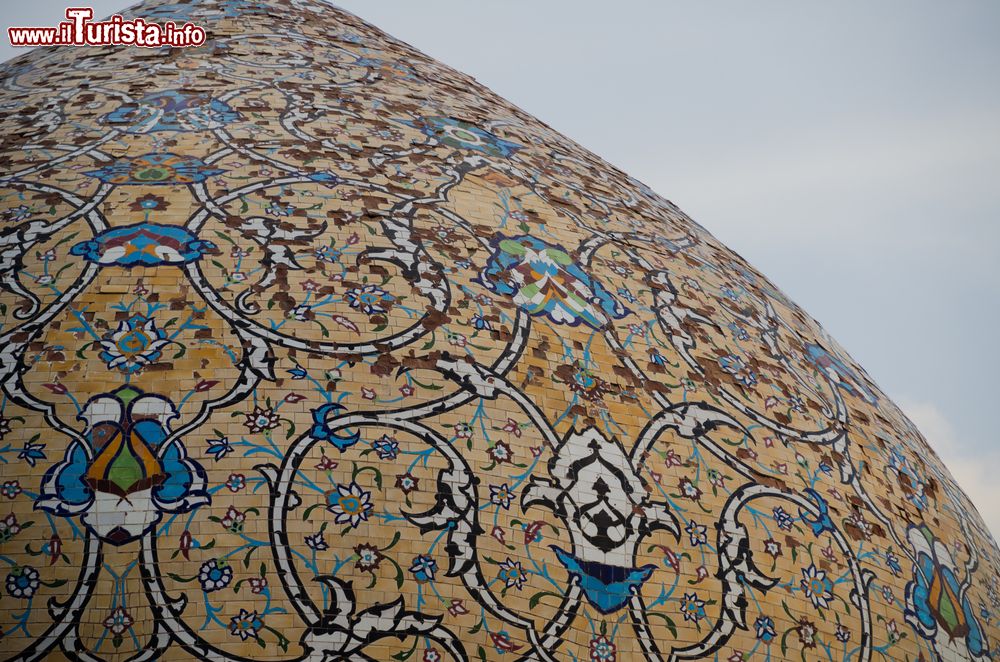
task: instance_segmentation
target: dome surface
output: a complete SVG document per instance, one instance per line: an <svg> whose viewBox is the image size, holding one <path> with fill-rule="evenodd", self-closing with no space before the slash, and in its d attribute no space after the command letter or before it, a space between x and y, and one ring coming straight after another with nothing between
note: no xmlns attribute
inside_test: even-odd
<svg viewBox="0 0 1000 662"><path fill-rule="evenodd" d="M972 505L913 425L821 327L757 271L665 199L465 76L330 5L310 0L147 2L130 11L151 21L195 22L209 30L206 45L190 49L54 48L34 50L3 65L0 99L0 386L0 658L21 660L664 660L982 660L993 657L1000 611L997 546Z"/></svg>

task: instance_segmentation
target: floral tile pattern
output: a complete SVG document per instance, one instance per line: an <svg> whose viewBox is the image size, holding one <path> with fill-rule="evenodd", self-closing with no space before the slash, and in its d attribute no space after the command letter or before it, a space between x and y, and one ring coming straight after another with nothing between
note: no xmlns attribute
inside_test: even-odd
<svg viewBox="0 0 1000 662"><path fill-rule="evenodd" d="M1000 655L1000 551L974 508L917 430L836 342L764 277L666 200L476 83L354 17L317 0L149 1L129 11L155 21L196 21L211 37L199 49L37 49L0 68L0 648L4 660L664 660L986 660Z"/></svg>

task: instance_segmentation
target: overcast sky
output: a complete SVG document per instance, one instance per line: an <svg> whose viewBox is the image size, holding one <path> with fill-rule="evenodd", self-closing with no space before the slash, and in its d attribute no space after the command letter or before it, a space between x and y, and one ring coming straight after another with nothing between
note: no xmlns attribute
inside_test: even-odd
<svg viewBox="0 0 1000 662"><path fill-rule="evenodd" d="M1000 113L1000 3L993 0L773 0L700 2L563 0L340 0L339 5L481 82L668 197L761 270L825 326L921 428L1000 538L1000 436L994 415L1000 390ZM4 4L3 25L55 25L67 3L39 0ZM103 17L127 3L94 0L95 13ZM2 59L14 53L4 40Z"/></svg>

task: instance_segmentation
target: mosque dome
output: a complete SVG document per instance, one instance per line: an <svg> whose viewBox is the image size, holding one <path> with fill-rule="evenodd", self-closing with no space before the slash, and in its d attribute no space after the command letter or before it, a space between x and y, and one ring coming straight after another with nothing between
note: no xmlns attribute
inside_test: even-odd
<svg viewBox="0 0 1000 662"><path fill-rule="evenodd" d="M525 660L729 660L984 660L995 656L1000 614L1000 552L978 513L922 436L846 351L766 278L666 199L475 82L343 11L316 0L205 0L142 3L127 15L204 26L207 43L190 48L43 47L2 66L0 173L0 651L4 660Z"/></svg>

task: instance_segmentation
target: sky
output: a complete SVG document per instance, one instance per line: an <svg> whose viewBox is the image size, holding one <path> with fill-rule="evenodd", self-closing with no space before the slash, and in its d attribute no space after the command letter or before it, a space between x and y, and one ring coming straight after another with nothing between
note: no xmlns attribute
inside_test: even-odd
<svg viewBox="0 0 1000 662"><path fill-rule="evenodd" d="M711 2L564 0L339 0L336 4L470 76L666 196L759 269L824 325L921 429L1000 539L1000 434L993 415L1000 391L1000 129L1000 6L995 0L800 0L715 0ZM4 5L3 25L55 25L67 3L37 0ZM106 16L127 3L92 0L96 15ZM4 39L0 60L14 55Z"/></svg>

